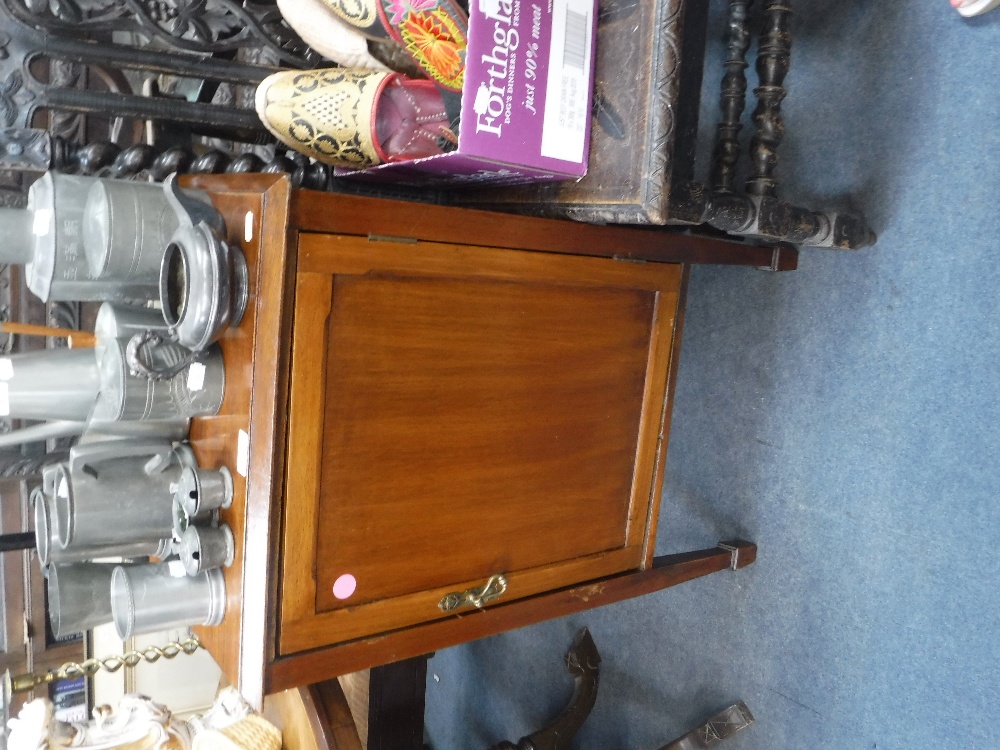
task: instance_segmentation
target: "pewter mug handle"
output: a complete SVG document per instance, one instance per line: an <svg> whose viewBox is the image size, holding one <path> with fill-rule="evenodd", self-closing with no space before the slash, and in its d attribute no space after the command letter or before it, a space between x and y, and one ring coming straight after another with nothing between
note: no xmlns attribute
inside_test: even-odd
<svg viewBox="0 0 1000 750"><path fill-rule="evenodd" d="M216 209L185 194L178 188L175 175L170 175L163 186L169 206L176 214L179 226L165 249L160 268L159 293L163 315L170 336L180 344L195 352L202 351L217 340L225 328L239 324L248 303L248 271L245 258L240 248L227 244L224 219Z"/></svg>
<svg viewBox="0 0 1000 750"><path fill-rule="evenodd" d="M133 335L128 341L125 352L126 362L130 371L134 375L157 381L171 379L187 368L201 357L202 352L194 352L171 340L165 340L158 332L147 329Z"/></svg>
<svg viewBox="0 0 1000 750"><path fill-rule="evenodd" d="M177 174L173 173L166 178L163 184L163 188L167 202L179 221L179 229L194 227L202 223L206 224L219 239L224 239L226 228L220 213L210 203L206 203L183 192L177 183Z"/></svg>
<svg viewBox="0 0 1000 750"><path fill-rule="evenodd" d="M158 473L169 464L173 449L170 443L159 440L110 440L94 443L78 444L71 449L68 467L70 475L77 475L84 465L97 464L107 460L144 456L151 456L144 466L144 470L147 475Z"/></svg>

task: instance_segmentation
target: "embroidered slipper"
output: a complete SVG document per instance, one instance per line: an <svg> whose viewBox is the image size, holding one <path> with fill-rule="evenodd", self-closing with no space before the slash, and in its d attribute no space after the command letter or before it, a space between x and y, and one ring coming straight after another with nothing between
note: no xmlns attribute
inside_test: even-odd
<svg viewBox="0 0 1000 750"><path fill-rule="evenodd" d="M972 17L986 12L995 8L1000 7L1000 0L951 0L951 5L964 17Z"/></svg>
<svg viewBox="0 0 1000 750"><path fill-rule="evenodd" d="M432 81L410 79L400 74L357 69L335 68L307 71L284 71L268 76L258 87L255 99L256 111L262 122L279 140L295 150L329 165L351 168L363 168L389 162L404 161L443 153L457 141L450 126L441 93Z"/></svg>
<svg viewBox="0 0 1000 750"><path fill-rule="evenodd" d="M460 93L463 83L467 43L468 15L455 0L298 0L302 3L320 2L340 19L372 39L391 39L401 44L425 73L445 89Z"/></svg>
<svg viewBox="0 0 1000 750"><path fill-rule="evenodd" d="M306 44L328 59L343 67L388 70L387 66L374 57L369 50L369 40L354 27L346 23L327 9L320 1L296 0L277 0L278 9L284 19Z"/></svg>

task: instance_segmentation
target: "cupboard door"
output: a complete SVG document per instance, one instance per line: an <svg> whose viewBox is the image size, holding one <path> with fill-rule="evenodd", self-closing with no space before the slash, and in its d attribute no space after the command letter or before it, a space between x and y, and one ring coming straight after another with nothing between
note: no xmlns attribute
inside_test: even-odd
<svg viewBox="0 0 1000 750"><path fill-rule="evenodd" d="M374 242L355 237L301 234L296 281L285 512L280 652L287 653L448 617L442 599L490 583L501 603L644 565L650 520L657 508L659 442L681 267L462 246Z"/></svg>

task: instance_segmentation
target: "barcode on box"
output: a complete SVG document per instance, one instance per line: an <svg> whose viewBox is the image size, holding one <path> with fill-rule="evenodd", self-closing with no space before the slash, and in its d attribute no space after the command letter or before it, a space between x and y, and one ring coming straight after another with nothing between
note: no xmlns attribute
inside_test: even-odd
<svg viewBox="0 0 1000 750"><path fill-rule="evenodd" d="M551 0L552 16L552 28L542 133L541 155L547 157L580 164L586 161L586 139L590 117L589 103L591 83L590 74L593 55L593 20L596 9L596 0Z"/></svg>
<svg viewBox="0 0 1000 750"><path fill-rule="evenodd" d="M586 61L586 56L589 27L589 20L587 15L567 9L565 32L565 45L563 59L564 66L583 71Z"/></svg>

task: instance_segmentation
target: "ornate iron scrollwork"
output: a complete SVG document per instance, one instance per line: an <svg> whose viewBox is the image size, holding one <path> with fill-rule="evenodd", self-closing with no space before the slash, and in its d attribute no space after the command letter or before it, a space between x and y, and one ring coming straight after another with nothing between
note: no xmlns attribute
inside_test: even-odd
<svg viewBox="0 0 1000 750"><path fill-rule="evenodd" d="M274 5L228 0L2 0L2 5L20 21L39 30L63 36L106 35L112 32L128 32L159 41L174 50L206 54L235 51L242 47L266 48L286 67L313 67L319 58L285 23Z"/></svg>
<svg viewBox="0 0 1000 750"><path fill-rule="evenodd" d="M25 171L44 171L50 166L52 159L52 147L51 140L47 132L41 130L18 128L5 128L0 131L0 169L4 170ZM3 112L4 103L0 99L0 112Z"/></svg>

